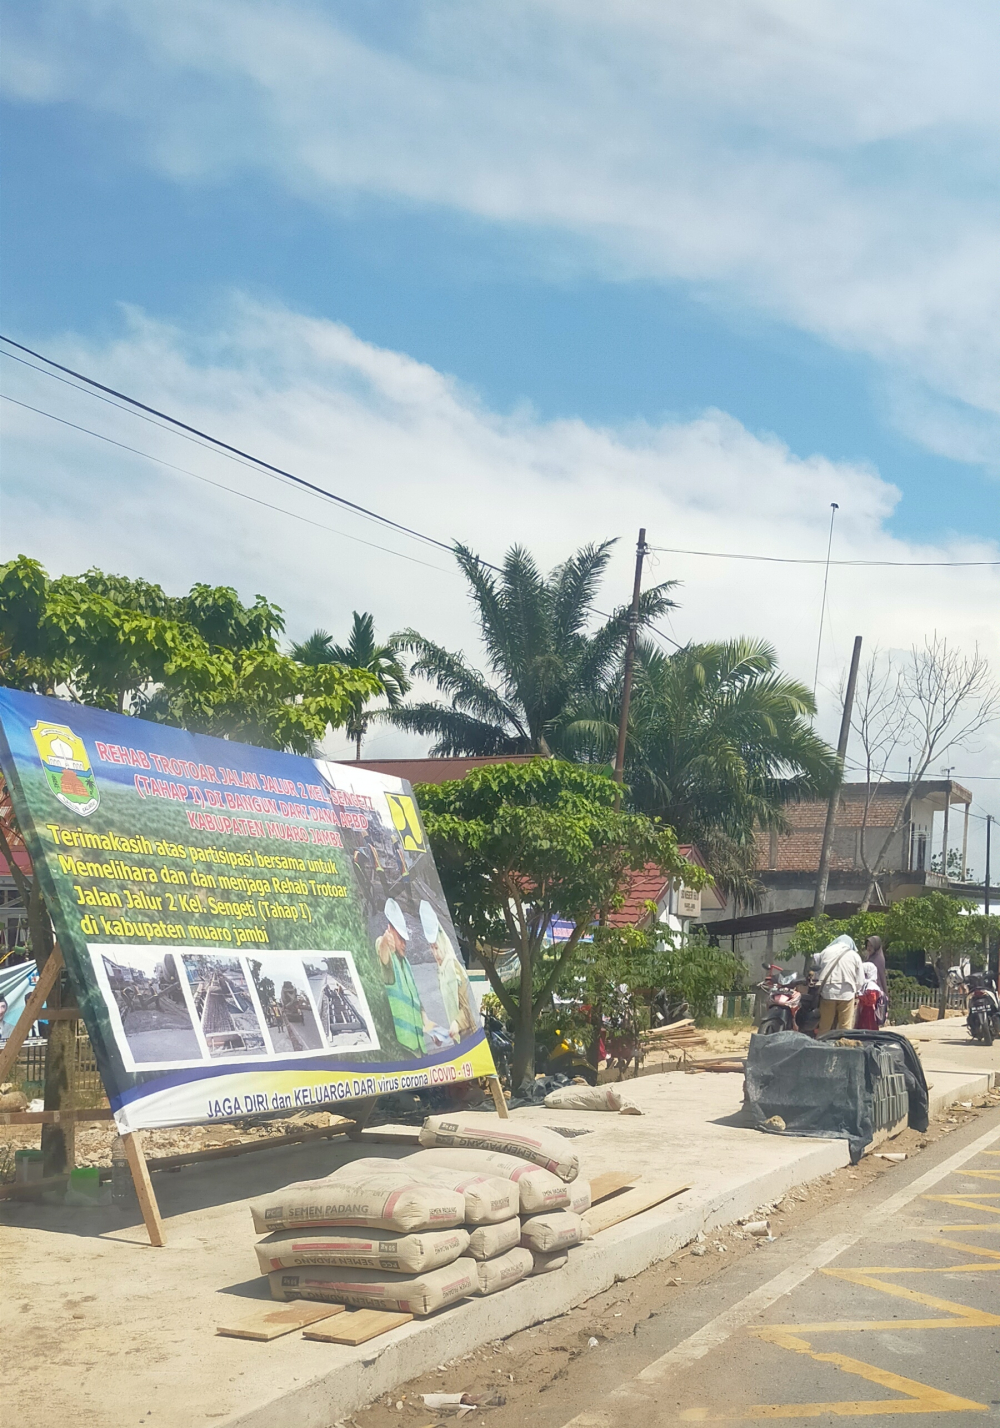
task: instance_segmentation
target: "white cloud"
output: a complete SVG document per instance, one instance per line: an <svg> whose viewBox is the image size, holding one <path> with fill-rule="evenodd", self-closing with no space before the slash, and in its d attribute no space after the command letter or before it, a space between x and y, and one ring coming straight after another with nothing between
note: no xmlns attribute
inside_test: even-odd
<svg viewBox="0 0 1000 1428"><path fill-rule="evenodd" d="M585 541L621 537L601 601L606 610L629 595L635 533L643 525L653 546L823 559L831 501L839 502L834 557L886 561L998 560L996 543L956 537L921 545L892 536L885 528L898 494L871 469L818 456L800 460L776 439L761 439L723 412L709 411L692 421L613 428L490 411L454 380L402 354L373 347L342 326L236 298L196 332L171 328L131 311L123 337L103 345L67 335L52 355L273 463L443 541L461 538L492 562L520 541L548 568ZM21 549L40 558L53 573L99 566L160 581L175 592L198 580L235 585L246 599L260 591L287 609L289 635L300 639L318 624L343 636L353 609L372 610L381 633L409 625L477 657L473 620L449 554L393 533L13 364L6 364L6 389L16 398L326 526L400 553L385 553L239 498L6 403L4 558ZM966 649L977 643L1000 669L1000 569L835 568L830 579L830 615L820 678L823 729L832 737L836 718L832 695L856 632L871 646L906 648L934 628ZM680 578L679 609L663 627L680 641L750 634L770 638L788 670L812 682L823 569L677 556L659 551L648 579ZM963 760L963 772L1000 772L1000 729L990 743ZM399 736L380 734L372 753L391 754Z"/></svg>
<svg viewBox="0 0 1000 1428"><path fill-rule="evenodd" d="M611 275L682 279L729 305L749 304L883 365L901 396L893 408L905 420L926 389L945 410L933 424L933 447L996 462L1000 325L995 190L989 182L997 136L998 31L995 8L984 0L843 0L733 0L694 6L674 0L527 0L498 7L464 7L426 0L384 20L385 11L327 7L304 0L145 0L47 0L26 36L7 36L11 83L22 95L72 97L122 115L154 164L182 179L259 166L321 202L366 193L461 210L489 221L533 229L540 245L570 239L575 257Z"/></svg>

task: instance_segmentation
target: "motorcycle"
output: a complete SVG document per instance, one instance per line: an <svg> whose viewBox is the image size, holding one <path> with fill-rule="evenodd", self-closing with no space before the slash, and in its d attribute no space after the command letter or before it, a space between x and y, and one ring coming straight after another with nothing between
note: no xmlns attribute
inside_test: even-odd
<svg viewBox="0 0 1000 1428"><path fill-rule="evenodd" d="M674 995L662 988L653 998L651 1003L650 1022L651 1028L663 1027L688 1018L691 1016L689 1004L682 997Z"/></svg>
<svg viewBox="0 0 1000 1428"><path fill-rule="evenodd" d="M536 1065L541 1072L547 1075L562 1074L570 1080L579 1078L594 1086L597 1081L597 1068L588 1060L585 1047L579 1039L569 1037L558 1027L554 1033L553 1045L549 1049L541 1048L536 1049Z"/></svg>
<svg viewBox="0 0 1000 1428"><path fill-rule="evenodd" d="M768 995L767 1008L758 1028L758 1034L773 1034L784 1031L794 1031L815 1037L819 1021L820 989L813 974L787 973L778 965L772 963L767 969L767 976L757 987Z"/></svg>
<svg viewBox="0 0 1000 1428"><path fill-rule="evenodd" d="M986 972L968 973L966 986L969 996L966 1026L973 1040L981 1042L988 1047L1000 1036L1000 1001L991 979Z"/></svg>
<svg viewBox="0 0 1000 1428"><path fill-rule="evenodd" d="M510 1086L513 1052L513 1042L503 1022L494 1014L487 1012L483 1018L483 1027L496 1071L502 1082Z"/></svg>

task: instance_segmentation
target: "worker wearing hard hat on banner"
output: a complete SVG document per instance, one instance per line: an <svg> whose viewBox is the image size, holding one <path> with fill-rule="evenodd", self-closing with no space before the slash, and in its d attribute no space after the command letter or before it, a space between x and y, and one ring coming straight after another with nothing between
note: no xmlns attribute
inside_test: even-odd
<svg viewBox="0 0 1000 1428"><path fill-rule="evenodd" d="M425 1055L427 1049L426 1034L434 1025L425 1014L412 970L406 956L406 948L410 933L404 914L398 902L391 897L385 902L384 909L387 925L385 932L375 941L375 948L380 962L394 1024L396 1039L404 1047L419 1056Z"/></svg>
<svg viewBox="0 0 1000 1428"><path fill-rule="evenodd" d="M453 1041L457 1043L477 1029L479 1020L472 1006L468 978L448 936L444 930L430 901L422 900L419 906L419 915L424 936L433 953L438 969L439 982L449 1033Z"/></svg>

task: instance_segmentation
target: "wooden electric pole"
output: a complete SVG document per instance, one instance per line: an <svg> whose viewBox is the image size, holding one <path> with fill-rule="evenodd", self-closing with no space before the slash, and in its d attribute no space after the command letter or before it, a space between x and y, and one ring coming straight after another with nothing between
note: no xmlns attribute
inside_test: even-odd
<svg viewBox="0 0 1000 1428"><path fill-rule="evenodd" d="M821 848L812 918L817 918L824 914L828 886L830 857L850 730L862 641L861 635L855 637L838 742L835 783L829 799Z"/></svg>
<svg viewBox="0 0 1000 1428"><path fill-rule="evenodd" d="M614 776L617 787L615 798L615 811L620 811L621 787L623 780L628 718L631 694L636 640L637 636L643 560L647 552L645 528L641 528L638 537L633 590L624 662L622 698Z"/></svg>

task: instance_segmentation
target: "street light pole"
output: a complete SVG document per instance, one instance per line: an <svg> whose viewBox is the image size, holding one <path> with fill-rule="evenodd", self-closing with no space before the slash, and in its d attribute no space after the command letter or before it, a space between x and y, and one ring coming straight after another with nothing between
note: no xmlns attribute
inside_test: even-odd
<svg viewBox="0 0 1000 1428"><path fill-rule="evenodd" d="M836 781L829 798L818 869L812 917L817 919L824 914L828 885L830 856L849 737L862 642L862 636L855 637L845 697L837 751Z"/></svg>

